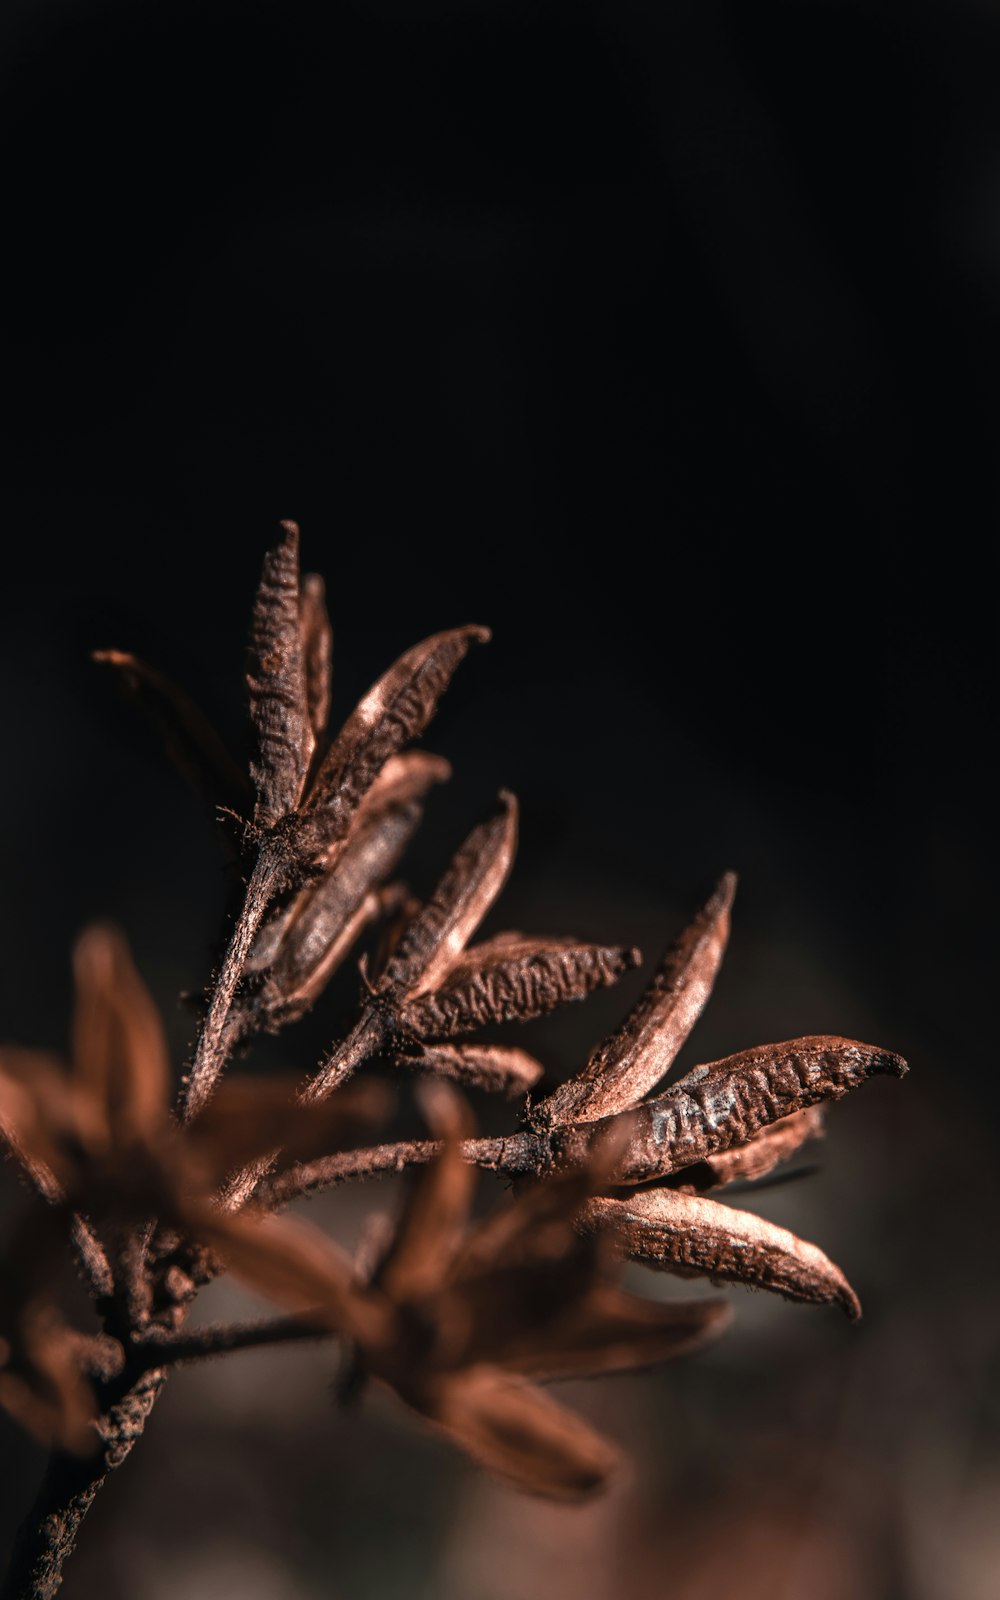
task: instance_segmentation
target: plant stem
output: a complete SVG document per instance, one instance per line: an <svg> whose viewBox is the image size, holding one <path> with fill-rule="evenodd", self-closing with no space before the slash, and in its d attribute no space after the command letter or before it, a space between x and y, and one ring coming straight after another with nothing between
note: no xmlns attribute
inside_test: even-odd
<svg viewBox="0 0 1000 1600"><path fill-rule="evenodd" d="M166 1372L159 1367L144 1371L137 1379L134 1371L114 1384L115 1399L111 1400L98 1423L103 1445L93 1456L80 1457L55 1450L51 1456L33 1508L20 1528L0 1596L0 1600L51 1600L61 1586L64 1564L74 1549L83 1520L108 1475L123 1462L142 1433L151 1410L166 1380Z"/></svg>
<svg viewBox="0 0 1000 1600"><path fill-rule="evenodd" d="M194 1059L181 1100L181 1114L184 1121L190 1121L205 1104L225 1064L232 1041L232 1031L228 1026L233 999L255 936L280 882L282 869L279 860L271 850L261 850L248 882L242 907L213 986L210 1003L197 1042Z"/></svg>
<svg viewBox="0 0 1000 1600"><path fill-rule="evenodd" d="M312 1339L328 1339L335 1336L329 1327L313 1324L299 1314L250 1323L214 1324L188 1333L149 1340L135 1347L132 1353L133 1360L153 1366L172 1365L240 1350Z"/></svg>
<svg viewBox="0 0 1000 1600"><path fill-rule="evenodd" d="M433 1139L389 1143L364 1149L339 1153L295 1166L260 1184L254 1198L262 1209L275 1210L302 1195L319 1193L344 1181L397 1173L407 1168L427 1163L441 1151L442 1143ZM542 1153L541 1142L536 1135L523 1133L505 1137L464 1140L461 1147L462 1156L472 1164L510 1176L540 1171Z"/></svg>
<svg viewBox="0 0 1000 1600"><path fill-rule="evenodd" d="M299 1097L302 1103L318 1103L347 1081L364 1061L377 1054L386 1040L386 1022L380 1007L370 1003L364 1010L355 1026L342 1042L336 1046L304 1089Z"/></svg>

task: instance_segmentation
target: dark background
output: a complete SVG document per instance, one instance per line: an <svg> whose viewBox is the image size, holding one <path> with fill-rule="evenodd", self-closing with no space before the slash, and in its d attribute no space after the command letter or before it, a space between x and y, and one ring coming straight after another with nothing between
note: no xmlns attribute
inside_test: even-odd
<svg viewBox="0 0 1000 1600"><path fill-rule="evenodd" d="M1000 1582L995 1160L991 974L993 793L987 771L1000 354L1000 14L985 4L449 3L131 5L10 0L0 23L6 251L3 505L0 1036L61 1047L69 1017L69 943L88 918L110 914L126 925L183 1057L192 1029L175 996L204 982L222 910L219 863L196 807L86 653L94 645L133 647L197 692L235 744L243 736L241 674L249 599L276 518L301 521L305 561L328 577L340 714L399 650L441 625L488 621L496 639L464 667L428 740L457 767L411 858L418 890L503 783L523 798L520 864L494 924L638 941L651 959L727 865L743 876L731 954L687 1062L796 1032L837 1031L902 1049L914 1068L905 1086L879 1083L834 1112L816 1177L761 1195L760 1208L829 1248L866 1301L863 1325L739 1294L737 1328L717 1350L661 1374L572 1393L633 1455L633 1476L598 1508L552 1512L498 1489L379 1404L344 1420L329 1409L323 1353L248 1356L173 1383L142 1445L89 1523L66 1596L534 1600L683 1597L794 1596L988 1600ZM624 1004L614 993L536 1026L527 1039L556 1075L575 1066ZM314 1017L264 1057L299 1072L317 1056L354 993L348 974ZM31 1494L40 1456L0 1418L5 1542ZM360 1200L313 1209L350 1233Z"/></svg>

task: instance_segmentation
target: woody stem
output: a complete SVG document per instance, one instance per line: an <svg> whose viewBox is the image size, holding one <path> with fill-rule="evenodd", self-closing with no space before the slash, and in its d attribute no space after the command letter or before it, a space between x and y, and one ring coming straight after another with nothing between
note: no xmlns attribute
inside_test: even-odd
<svg viewBox="0 0 1000 1600"><path fill-rule="evenodd" d="M151 1366L171 1365L241 1350L304 1340L330 1338L335 1336L330 1328L312 1323L299 1314L243 1324L215 1324L184 1334L173 1334L145 1341L133 1350L133 1359Z"/></svg>
<svg viewBox="0 0 1000 1600"><path fill-rule="evenodd" d="M299 1196L317 1193L346 1181L397 1173L407 1168L425 1164L442 1150L441 1141L416 1140L390 1143L336 1154L298 1165L260 1184L255 1195L255 1202L268 1211L278 1209ZM507 1137L472 1139L462 1142L461 1154L471 1164L512 1177L539 1172L544 1164L545 1151L539 1136L522 1133Z"/></svg>
<svg viewBox="0 0 1000 1600"><path fill-rule="evenodd" d="M257 931L280 883L282 871L279 857L268 848L261 850L249 879L242 907L213 986L210 1002L198 1039L193 1063L181 1100L181 1113L184 1121L190 1121L205 1104L225 1064L232 1041L232 1030L228 1027L233 1000Z"/></svg>
<svg viewBox="0 0 1000 1600"><path fill-rule="evenodd" d="M56 1451L52 1454L32 1510L21 1526L0 1594L0 1600L52 1600L61 1585L65 1562L73 1552L83 1520L111 1471L121 1465L141 1435L150 1412L165 1382L166 1373L158 1367L136 1376L134 1372L105 1389L105 1409L100 1421L101 1447L95 1454L83 1457Z"/></svg>

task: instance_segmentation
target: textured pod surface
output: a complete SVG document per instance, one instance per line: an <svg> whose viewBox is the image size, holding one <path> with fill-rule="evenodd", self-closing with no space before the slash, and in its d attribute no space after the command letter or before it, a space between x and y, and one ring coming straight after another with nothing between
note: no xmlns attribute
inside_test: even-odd
<svg viewBox="0 0 1000 1600"><path fill-rule="evenodd" d="M779 1164L794 1155L807 1140L821 1136L823 1132L823 1106L818 1104L784 1118L762 1129L750 1143L719 1152L674 1175L671 1187L687 1187L699 1191L722 1186L737 1180L752 1181L767 1175Z"/></svg>
<svg viewBox="0 0 1000 1600"><path fill-rule="evenodd" d="M379 915L382 903L375 889L393 872L421 821L422 809L417 802L393 810L374 828L363 830L358 838L349 838L345 851L314 887L303 894L295 916L284 936L260 995L262 1010L288 1021L308 1011L366 926Z"/></svg>
<svg viewBox="0 0 1000 1600"><path fill-rule="evenodd" d="M730 913L736 886L735 874L726 874L703 910L667 952L646 990L620 1028L596 1047L582 1072L561 1085L535 1111L533 1120L537 1126L550 1126L569 1120L593 1120L634 1106L664 1077L698 1019L709 996L724 953L730 929Z"/></svg>
<svg viewBox="0 0 1000 1600"><path fill-rule="evenodd" d="M247 973L265 972L285 958L285 945L297 945L306 932L296 927L300 919L317 916L327 923L332 940L336 935L334 901L340 901L345 919L354 915L369 890L377 888L393 870L422 816L421 803L432 785L449 779L451 768L445 760L425 752L412 752L390 758L357 811L347 837L334 848L324 862L321 873L284 904L273 909L256 936L245 965Z"/></svg>
<svg viewBox="0 0 1000 1600"><path fill-rule="evenodd" d="M852 1319L860 1316L860 1302L843 1274L820 1249L783 1228L750 1213L733 1209L711 1199L655 1188L621 1199L599 1198L588 1203L583 1216L584 1225L617 1226L624 1246L631 1258L684 1275L705 1276L717 1282L736 1282L774 1292L794 1301L839 1304Z"/></svg>
<svg viewBox="0 0 1000 1600"><path fill-rule="evenodd" d="M531 954L511 958L502 947L480 965L473 965L474 951L441 989L414 999L400 1008L399 1017L404 1029L420 1039L435 1040L451 1037L486 1024L535 1017L615 982L639 961L639 952L629 948L539 941Z"/></svg>
<svg viewBox="0 0 1000 1600"><path fill-rule="evenodd" d="M456 669L474 642L486 642L490 637L487 629L472 626L435 634L405 653L362 699L330 747L317 772L305 807L300 834L302 848L316 854L343 838L360 803L388 759L424 731Z"/></svg>
<svg viewBox="0 0 1000 1600"><path fill-rule="evenodd" d="M502 809L497 816L475 827L455 855L433 894L402 935L379 988L409 995L432 989L444 979L499 894L509 874L516 850L518 810L515 796L505 791L501 796Z"/></svg>
<svg viewBox="0 0 1000 1600"><path fill-rule="evenodd" d="M619 1182L636 1182L670 1173L738 1145L748 1144L763 1127L821 1101L838 1099L877 1073L901 1077L908 1068L899 1055L868 1044L832 1036L806 1036L788 1042L758 1047L693 1069L674 1087L628 1114L633 1118L629 1141L619 1173ZM572 1127L555 1132L552 1143L556 1154L574 1152L577 1141ZM590 1137L611 1119L576 1125L582 1137Z"/></svg>
<svg viewBox="0 0 1000 1600"><path fill-rule="evenodd" d="M305 650L300 609L299 568L299 529L293 522L282 523L282 540L266 554L253 612L247 677L251 718L256 737L256 750L251 762L251 775L257 796L255 823L261 829L269 828L298 806L315 746L307 696Z"/></svg>

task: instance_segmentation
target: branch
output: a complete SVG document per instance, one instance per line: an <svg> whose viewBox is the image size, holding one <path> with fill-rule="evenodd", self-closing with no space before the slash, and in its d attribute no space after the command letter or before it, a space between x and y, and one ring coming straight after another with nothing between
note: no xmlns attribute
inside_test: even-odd
<svg viewBox="0 0 1000 1600"><path fill-rule="evenodd" d="M0 1595L0 1600L53 1600L62 1582L63 1566L75 1547L84 1518L110 1472L122 1464L141 1435L150 1412L167 1378L161 1367L143 1374L123 1392L120 1388L97 1424L102 1446L92 1455L83 1457L53 1452L33 1507L21 1527Z"/></svg>
<svg viewBox="0 0 1000 1600"><path fill-rule="evenodd" d="M364 1010L355 1026L347 1036L329 1055L303 1090L299 1098L304 1103L317 1103L325 1099L337 1088L344 1084L365 1061L377 1054L385 1042L387 1030L385 1017L380 1006L370 1003Z"/></svg>
<svg viewBox="0 0 1000 1600"><path fill-rule="evenodd" d="M161 1337L147 1338L133 1347L129 1360L145 1369L201 1359L245 1349L311 1339L328 1339L336 1336L330 1328L309 1322L305 1315L297 1314L250 1323L215 1324L183 1334L165 1334Z"/></svg>
<svg viewBox="0 0 1000 1600"><path fill-rule="evenodd" d="M441 1140L402 1141L341 1153L300 1164L261 1183L254 1196L254 1202L266 1210L277 1210L299 1196L316 1194L345 1181L398 1173L407 1168L428 1163L442 1150ZM462 1157L471 1164L512 1177L538 1171L543 1141L534 1134L521 1133L506 1137L465 1140L461 1146Z"/></svg>
<svg viewBox="0 0 1000 1600"><path fill-rule="evenodd" d="M258 856L249 880L241 910L213 986L210 1002L199 1035L191 1070L181 1095L180 1110L183 1121L189 1122L208 1100L235 1041L229 1022L232 1005L254 938L281 882L284 870L279 856L271 849L263 849Z"/></svg>

